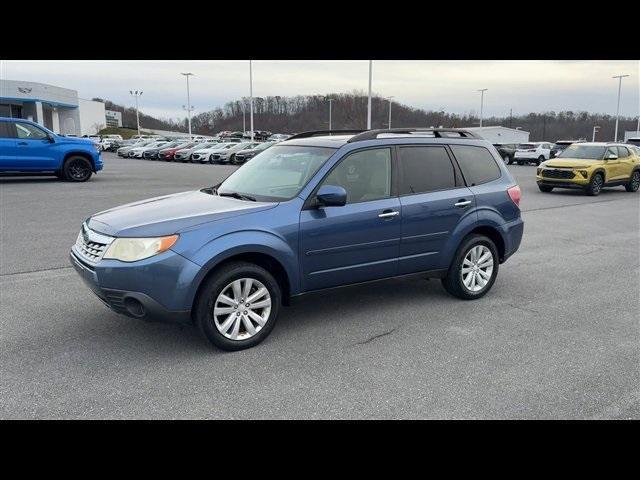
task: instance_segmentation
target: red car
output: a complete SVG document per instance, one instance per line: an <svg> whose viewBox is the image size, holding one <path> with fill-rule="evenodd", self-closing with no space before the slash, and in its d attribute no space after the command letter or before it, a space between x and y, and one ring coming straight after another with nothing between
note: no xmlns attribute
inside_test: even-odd
<svg viewBox="0 0 640 480"><path fill-rule="evenodd" d="M180 145L165 149L158 151L158 160L173 161L176 151L183 149L191 148L197 144L197 142L189 142Z"/></svg>

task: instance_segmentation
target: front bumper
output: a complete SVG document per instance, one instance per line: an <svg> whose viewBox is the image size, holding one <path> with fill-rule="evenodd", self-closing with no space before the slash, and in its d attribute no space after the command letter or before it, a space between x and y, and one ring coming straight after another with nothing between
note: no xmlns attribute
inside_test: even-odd
<svg viewBox="0 0 640 480"><path fill-rule="evenodd" d="M536 176L536 181L538 185L563 188L583 188L589 185L590 178L590 174L586 179L579 172L574 172L574 178L551 178L538 173Z"/></svg>
<svg viewBox="0 0 640 480"><path fill-rule="evenodd" d="M194 294L194 280L200 270L199 266L171 250L147 259L130 263L113 260L102 260L91 266L81 259L75 251L75 244L69 254L71 264L91 291L108 307L117 313L136 318L152 321L187 323L191 321L190 312Z"/></svg>

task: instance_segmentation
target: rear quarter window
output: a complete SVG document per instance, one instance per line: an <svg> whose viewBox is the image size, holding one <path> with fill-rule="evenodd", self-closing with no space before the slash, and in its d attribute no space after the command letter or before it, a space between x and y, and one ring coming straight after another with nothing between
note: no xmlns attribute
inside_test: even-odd
<svg viewBox="0 0 640 480"><path fill-rule="evenodd" d="M492 155L485 147L475 146L451 145L451 149L459 164L466 181L469 186L483 184L498 179L501 175L501 171Z"/></svg>

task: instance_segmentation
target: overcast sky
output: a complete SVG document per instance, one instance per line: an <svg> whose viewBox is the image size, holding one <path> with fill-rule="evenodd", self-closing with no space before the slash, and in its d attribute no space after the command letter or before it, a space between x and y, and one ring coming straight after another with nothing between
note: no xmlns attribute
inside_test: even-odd
<svg viewBox="0 0 640 480"><path fill-rule="evenodd" d="M640 108L640 61L373 61L373 92L381 96L395 96L394 100L415 107L459 113L479 112L480 96L478 89L489 88L485 95L485 116L506 116L512 108L514 115L532 112L568 110L615 114L618 82L612 75L629 74L622 82L621 115L636 117ZM222 106L225 102L249 95L249 61L6 61L0 60L0 78L39 82L77 90L82 98L100 97L124 105L134 105L128 90L144 90L140 105L140 110L158 117L173 118L186 116L181 106L186 104L186 83L180 72L193 72L190 82L192 103L196 113ZM338 93L368 89L368 63L361 61L253 61L254 96Z"/></svg>

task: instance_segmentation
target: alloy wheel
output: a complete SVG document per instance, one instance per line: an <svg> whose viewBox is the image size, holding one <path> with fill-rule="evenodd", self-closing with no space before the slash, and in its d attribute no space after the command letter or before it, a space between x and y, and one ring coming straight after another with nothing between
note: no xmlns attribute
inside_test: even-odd
<svg viewBox="0 0 640 480"><path fill-rule="evenodd" d="M640 171L635 171L632 177L631 186L633 191L637 191L640 187Z"/></svg>
<svg viewBox="0 0 640 480"><path fill-rule="evenodd" d="M253 278L241 278L230 283L220 292L214 304L212 315L215 325L219 332L228 339L240 341L249 339L258 333L264 326L268 320L271 312L271 296L264 284Z"/></svg>
<svg viewBox="0 0 640 480"><path fill-rule="evenodd" d="M484 245L475 245L468 251L463 260L463 264L461 270L461 276L462 282L467 289L472 292L478 292L485 288L491 278L493 272L494 264L493 256L490 249Z"/></svg>
<svg viewBox="0 0 640 480"><path fill-rule="evenodd" d="M78 180L80 181L84 180L89 176L91 171L87 165L85 161L79 160L73 160L69 167L69 174L74 180Z"/></svg>

